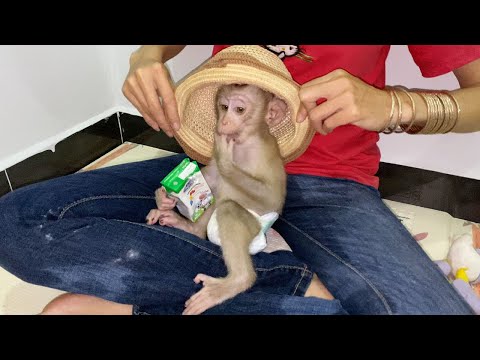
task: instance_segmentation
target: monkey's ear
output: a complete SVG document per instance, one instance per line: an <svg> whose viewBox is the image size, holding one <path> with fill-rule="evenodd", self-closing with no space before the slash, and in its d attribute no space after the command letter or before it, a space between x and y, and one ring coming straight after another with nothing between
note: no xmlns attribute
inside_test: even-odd
<svg viewBox="0 0 480 360"><path fill-rule="evenodd" d="M282 119L286 116L287 110L287 106L285 102L276 96L270 101L267 114L266 121L269 126L274 126L280 123Z"/></svg>

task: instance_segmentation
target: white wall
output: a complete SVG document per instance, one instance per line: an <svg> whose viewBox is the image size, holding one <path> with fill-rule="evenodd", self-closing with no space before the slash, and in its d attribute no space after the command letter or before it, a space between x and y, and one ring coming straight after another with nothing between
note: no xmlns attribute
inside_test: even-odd
<svg viewBox="0 0 480 360"><path fill-rule="evenodd" d="M420 135L392 134L388 135L382 134L379 144L382 152L382 161L397 164L437 171L449 174L472 178L480 180L480 159L477 154L480 143L480 132L469 134ZM418 68L412 59L406 46L392 46L387 62L387 85L404 85L408 87L418 88L445 89L449 90L458 88L458 83L455 76L451 73L435 78L423 78Z"/></svg>
<svg viewBox="0 0 480 360"><path fill-rule="evenodd" d="M1 45L0 53L0 171L35 154L53 146L64 138L109 115L109 111L115 104L111 86L113 75L109 62L111 49L107 47L94 45L84 46L19 46Z"/></svg>
<svg viewBox="0 0 480 360"><path fill-rule="evenodd" d="M112 82L112 89L115 102L118 106L122 108L121 112L126 112L131 114L140 116L139 112L138 112L124 96L121 90L124 81L128 73L129 67L129 58L131 53L137 49L140 45L116 45L112 47L113 58L112 65L114 73L114 78Z"/></svg>

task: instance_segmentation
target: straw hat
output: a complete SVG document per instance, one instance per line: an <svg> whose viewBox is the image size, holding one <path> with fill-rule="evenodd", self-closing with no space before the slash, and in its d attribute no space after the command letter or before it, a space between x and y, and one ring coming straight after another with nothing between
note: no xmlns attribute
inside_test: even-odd
<svg viewBox="0 0 480 360"><path fill-rule="evenodd" d="M237 45L222 50L184 78L177 86L175 92L181 123L181 129L174 136L189 157L203 164L207 164L213 153L214 136L216 119L215 108L215 96L220 85L233 83L252 84L272 93L284 100L288 107L287 115L280 123L270 128L270 132L276 137L284 163L294 160L304 152L312 140L314 130L307 118L302 124L295 121L300 102L298 95L299 85L293 80L291 75L281 60L274 54L268 50L256 45L251 46Z"/></svg>

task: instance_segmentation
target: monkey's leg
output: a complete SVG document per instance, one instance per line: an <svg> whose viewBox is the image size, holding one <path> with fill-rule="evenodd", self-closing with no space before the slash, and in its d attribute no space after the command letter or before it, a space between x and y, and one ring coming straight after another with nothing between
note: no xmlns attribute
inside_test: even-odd
<svg viewBox="0 0 480 360"><path fill-rule="evenodd" d="M203 282L203 288L186 302L186 308L183 314L188 315L197 315L202 313L206 310L225 301L250 288L255 281L256 276L249 250L249 246L254 237L258 234L261 229L259 222L252 214L237 203L231 200L227 200L218 204L217 211L217 216L223 256L228 270L228 275L224 278L215 278L202 274L198 274L194 280L196 283Z"/></svg>
<svg viewBox="0 0 480 360"><path fill-rule="evenodd" d="M206 239L207 229L207 225L210 218L212 214L214 209L214 205L211 205L202 215L198 220L194 223L177 213L173 210L151 210L149 215L153 213L154 215L158 215L158 221L160 225L165 226L173 227L188 232L197 236L203 239Z"/></svg>

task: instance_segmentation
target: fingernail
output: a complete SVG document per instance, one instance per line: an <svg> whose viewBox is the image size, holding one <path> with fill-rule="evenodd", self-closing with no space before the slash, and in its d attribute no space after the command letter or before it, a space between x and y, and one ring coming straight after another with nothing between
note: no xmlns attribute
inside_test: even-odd
<svg viewBox="0 0 480 360"><path fill-rule="evenodd" d="M177 132L180 128L180 123L176 122L174 124L173 122L173 127Z"/></svg>

